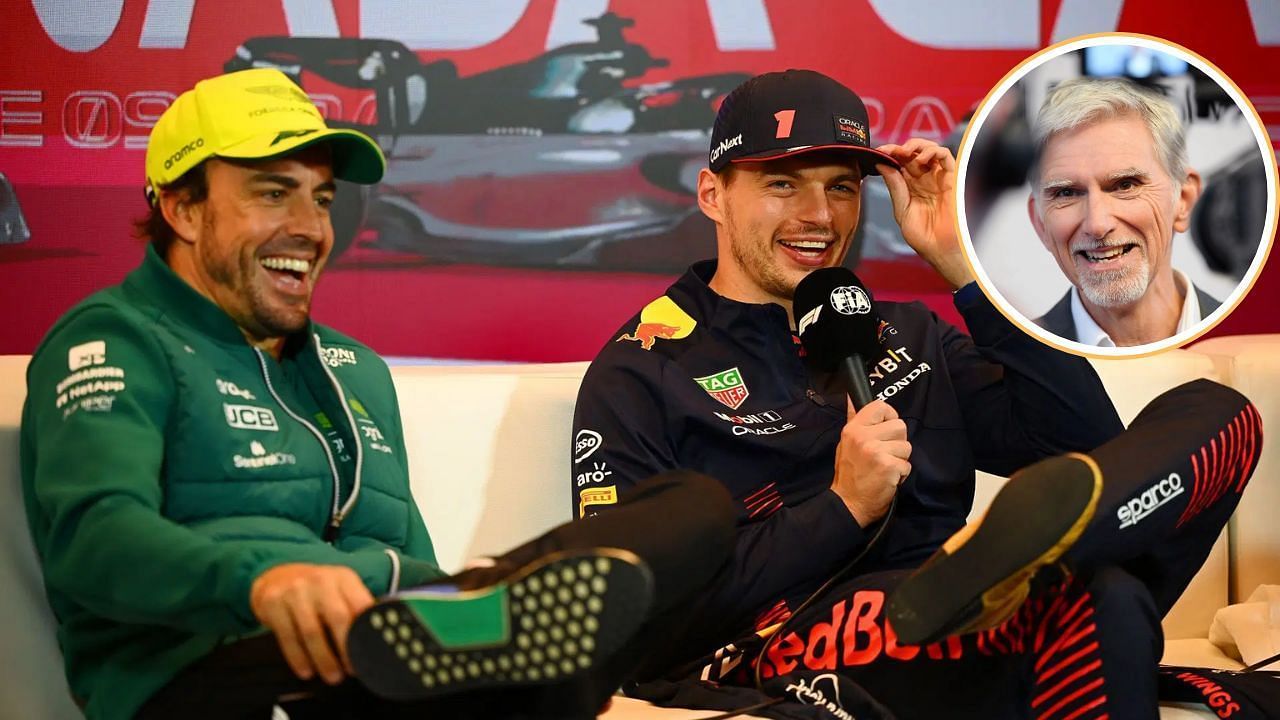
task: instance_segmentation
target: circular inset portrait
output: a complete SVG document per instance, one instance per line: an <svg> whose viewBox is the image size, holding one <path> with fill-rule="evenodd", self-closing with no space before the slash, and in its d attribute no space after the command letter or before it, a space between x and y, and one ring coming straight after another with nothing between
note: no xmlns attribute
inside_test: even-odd
<svg viewBox="0 0 1280 720"><path fill-rule="evenodd" d="M996 86L974 113L960 147L959 216L966 252L985 291L1012 321L1052 345L1079 354L1114 357L1143 355L1187 343L1223 319L1248 291L1266 259L1276 227L1276 161L1264 128L1247 97L1210 62L1180 46L1152 37L1115 33L1078 38L1047 48L1019 65Z"/></svg>

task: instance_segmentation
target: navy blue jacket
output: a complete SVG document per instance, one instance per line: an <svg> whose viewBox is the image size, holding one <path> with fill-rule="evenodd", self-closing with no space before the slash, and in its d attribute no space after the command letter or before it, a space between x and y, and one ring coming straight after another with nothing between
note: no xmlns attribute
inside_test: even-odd
<svg viewBox="0 0 1280 720"><path fill-rule="evenodd" d="M728 592L746 613L811 589L854 557L869 537L831 489L836 446L847 417L845 388L838 375L818 371L807 363L782 306L747 304L723 298L707 287L716 263L696 263L662 296L629 321L603 349L585 374L575 411L572 483L575 516L605 513L621 492L660 471L681 468L705 472L725 484L738 504L739 533ZM913 470L899 490L896 514L879 545L862 562L861 572L918 565L964 524L973 500L975 467L1004 476L1042 457L1072 450L1089 450L1124 429L1097 375L1086 360L1048 347L1014 327L973 284L957 292L954 300L974 336L970 338L919 303L879 302L881 354L871 371L872 391L894 407L906 424Z"/></svg>

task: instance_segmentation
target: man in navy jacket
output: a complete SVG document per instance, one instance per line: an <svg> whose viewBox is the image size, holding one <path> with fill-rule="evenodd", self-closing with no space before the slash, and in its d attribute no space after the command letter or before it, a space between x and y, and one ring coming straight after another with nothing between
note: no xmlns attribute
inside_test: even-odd
<svg viewBox="0 0 1280 720"><path fill-rule="evenodd" d="M755 77L725 98L713 131L708 168L699 175L698 205L717 225L718 260L699 263L627 323L601 351L584 378L574 418L573 511L580 517L602 514L653 473L684 467L720 479L736 501L739 530L733 556L689 614L688 627L651 658L641 674L654 677L692 670L704 680L741 681L747 664L730 659L750 636L771 638L760 674L766 678L802 670L839 670L904 717L958 713L948 693L920 692L920 683L945 677L981 699L970 704L982 718L1054 707L1065 716L1086 706L1126 717L1154 716L1160 620L1199 566L1242 490L1254 462L1237 443L1236 481L1193 475L1189 456L1229 426L1256 435L1255 412L1238 393L1201 381L1165 394L1126 433L1095 372L1085 360L1042 345L1010 324L981 293L961 252L955 225L954 162L948 150L923 139L871 148L865 106L852 91L816 72L792 70ZM970 329L967 336L917 303L879 303L881 355L868 365L874 401L854 412L840 378L810 366L795 335L792 298L796 284L812 270L842 263L858 223L862 178L882 174L906 242L956 289L954 301ZM1093 450L1093 454L1057 458L1018 473L981 527L961 531L973 500L975 467L1005 475L1057 454ZM1136 530L1107 520L1171 473L1185 479L1178 492ZM933 626L912 629L917 643L946 642L926 648L906 645L885 618L886 593L901 588L894 623L905 629L913 617L932 616ZM816 588L857 557L855 578L826 592L779 630ZM1008 641L1013 625L1044 628L1039 645ZM1198 408L1194 423L1170 423L1170 408ZM1110 641L1096 642L1097 625L1122 627ZM1086 609L1093 620L1084 636L1073 623ZM1043 679L1028 670L1038 664L1061 669ZM1151 447L1148 436L1169 441L1164 450ZM904 578L933 555L924 572Z"/></svg>

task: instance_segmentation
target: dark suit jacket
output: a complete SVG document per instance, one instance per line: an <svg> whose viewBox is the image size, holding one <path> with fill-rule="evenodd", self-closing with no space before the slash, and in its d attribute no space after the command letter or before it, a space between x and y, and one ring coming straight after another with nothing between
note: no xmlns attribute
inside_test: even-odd
<svg viewBox="0 0 1280 720"><path fill-rule="evenodd" d="M1070 294L1070 289L1058 303L1057 303L1043 316L1034 320L1037 325L1062 338L1079 342L1071 311ZM1206 317L1220 306L1220 302L1198 288L1195 288L1202 318Z"/></svg>

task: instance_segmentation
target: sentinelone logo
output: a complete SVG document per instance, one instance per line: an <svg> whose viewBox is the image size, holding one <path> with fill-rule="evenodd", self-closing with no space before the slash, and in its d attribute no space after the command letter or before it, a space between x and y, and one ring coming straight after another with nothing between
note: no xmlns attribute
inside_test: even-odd
<svg viewBox="0 0 1280 720"><path fill-rule="evenodd" d="M1176 497L1182 494L1184 490L1180 476L1176 473L1172 473L1166 478L1161 480L1118 509L1117 516L1120 521L1119 529L1123 529L1135 525L1142 520Z"/></svg>
<svg viewBox="0 0 1280 720"><path fill-rule="evenodd" d="M257 441L253 441L250 446L252 457L247 458L235 453L233 457L233 463L236 468L256 469L284 465L295 465L297 461L295 455L289 453L277 452L268 453L263 445Z"/></svg>

